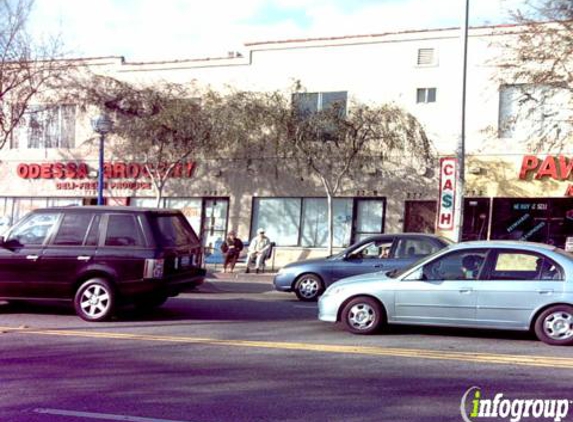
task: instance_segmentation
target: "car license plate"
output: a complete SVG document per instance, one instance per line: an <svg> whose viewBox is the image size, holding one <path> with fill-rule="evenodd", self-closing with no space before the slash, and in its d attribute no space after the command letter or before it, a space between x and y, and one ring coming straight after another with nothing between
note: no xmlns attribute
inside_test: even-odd
<svg viewBox="0 0 573 422"><path fill-rule="evenodd" d="M188 256L182 256L180 259L180 263L182 267L184 267L189 266L190 262L190 257Z"/></svg>

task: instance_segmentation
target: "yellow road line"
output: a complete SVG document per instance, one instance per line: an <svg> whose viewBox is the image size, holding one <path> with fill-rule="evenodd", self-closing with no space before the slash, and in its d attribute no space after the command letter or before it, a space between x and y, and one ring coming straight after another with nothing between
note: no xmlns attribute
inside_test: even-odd
<svg viewBox="0 0 573 422"><path fill-rule="evenodd" d="M559 368L573 369L573 358L545 356L514 355L486 353L459 352L419 349L391 348L372 346L351 346L288 342L279 342L220 339L196 337L119 333L78 331L70 330L31 329L27 328L0 327L0 332L55 336L126 340L210 345L221 346L262 348L269 349L331 353L410 358L461 361L466 362Z"/></svg>

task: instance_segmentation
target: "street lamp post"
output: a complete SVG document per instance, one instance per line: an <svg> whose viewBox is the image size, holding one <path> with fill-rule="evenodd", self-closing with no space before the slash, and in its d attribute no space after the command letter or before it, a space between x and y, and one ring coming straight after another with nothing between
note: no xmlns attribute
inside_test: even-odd
<svg viewBox="0 0 573 422"><path fill-rule="evenodd" d="M100 135L99 154L98 183L98 192L97 205L103 205L104 169L104 146L105 136L112 130L113 122L108 116L104 114L100 114L91 120L93 130Z"/></svg>
<svg viewBox="0 0 573 422"><path fill-rule="evenodd" d="M463 228L464 198L465 184L465 155L466 121L466 104L467 72L468 40L469 16L469 6L470 0L465 0L463 12L463 26L461 29L462 37L462 85L461 108L461 128L459 140L456 152L457 159L456 174L454 217L454 240L458 242L462 242Z"/></svg>

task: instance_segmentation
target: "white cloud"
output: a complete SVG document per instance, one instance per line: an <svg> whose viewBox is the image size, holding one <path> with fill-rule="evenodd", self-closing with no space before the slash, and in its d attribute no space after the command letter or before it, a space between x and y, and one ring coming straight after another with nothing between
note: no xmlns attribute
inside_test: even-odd
<svg viewBox="0 0 573 422"><path fill-rule="evenodd" d="M402 29L418 29L445 26L458 26L461 22L464 0L343 0L161 0L100 0L93 2L70 0L36 0L31 29L36 33L61 33L69 50L76 56L97 56L124 55L129 61L214 56L222 56L228 51L240 50L245 42L251 42L281 39L373 33ZM471 24L500 23L505 8L522 4L524 0L471 0ZM275 13L268 17L261 15L266 9Z"/></svg>

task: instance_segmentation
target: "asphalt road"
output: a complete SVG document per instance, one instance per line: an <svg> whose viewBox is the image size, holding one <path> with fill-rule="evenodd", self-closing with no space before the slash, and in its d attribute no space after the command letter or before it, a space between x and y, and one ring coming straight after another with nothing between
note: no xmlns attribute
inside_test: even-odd
<svg viewBox="0 0 573 422"><path fill-rule="evenodd" d="M573 420L573 348L553 347L542 344L526 333L435 329L400 327L375 336L359 336L348 334L339 327L316 320L316 305L297 302L293 296L273 291L267 282L216 282L208 282L197 291L171 300L162 308L147 315L139 315L129 310L122 311L115 320L107 323L89 324L77 318L69 308L59 305L37 305L18 308L0 303L0 422L25 422L132 421L136 422L329 421L463 421L460 406L464 393L474 386L480 387L483 398L492 398L500 392L505 398L531 400L564 399L571 409L563 420ZM511 420L501 418L470 418L477 421ZM521 420L556 420L550 417L538 419L521 417Z"/></svg>

